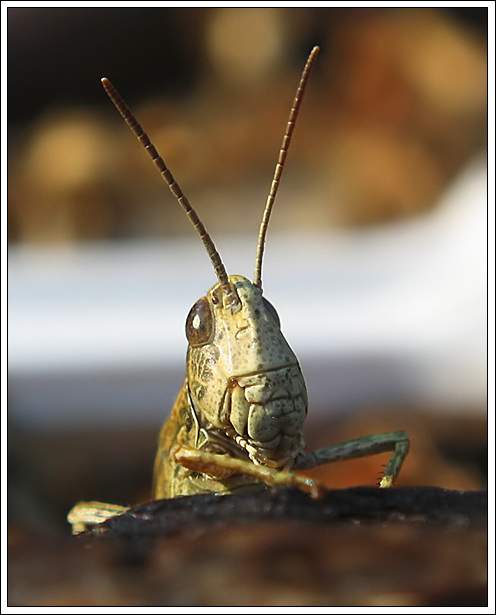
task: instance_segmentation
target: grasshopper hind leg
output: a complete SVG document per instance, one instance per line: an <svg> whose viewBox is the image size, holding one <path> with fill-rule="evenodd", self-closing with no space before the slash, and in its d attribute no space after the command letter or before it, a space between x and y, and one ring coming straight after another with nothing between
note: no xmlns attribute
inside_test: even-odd
<svg viewBox="0 0 496 615"><path fill-rule="evenodd" d="M359 458L384 452L393 451L379 484L380 488L387 488L393 486L409 449L409 439L406 433L401 430L399 431L389 432L358 438L319 449L315 451L302 453L296 461L295 470L310 469L317 466L336 461Z"/></svg>

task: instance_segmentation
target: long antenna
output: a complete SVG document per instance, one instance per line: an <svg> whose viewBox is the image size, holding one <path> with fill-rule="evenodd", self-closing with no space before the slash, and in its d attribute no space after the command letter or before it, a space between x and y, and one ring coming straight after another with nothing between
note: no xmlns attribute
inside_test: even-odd
<svg viewBox="0 0 496 615"><path fill-rule="evenodd" d="M262 286L261 277L262 263L268 226L283 170L299 110L304 94L310 74L320 49L317 45L312 49L302 73L297 91L294 99L286 129L283 139L270 190L264 211L259 233L255 265L254 283L260 287Z"/></svg>
<svg viewBox="0 0 496 615"><path fill-rule="evenodd" d="M227 273L218 251L214 243L197 214L170 171L136 118L112 84L107 78L102 78L101 82L108 96L145 149L149 155L173 194L183 208L202 240L213 265L215 271L221 285L228 286L229 282Z"/></svg>

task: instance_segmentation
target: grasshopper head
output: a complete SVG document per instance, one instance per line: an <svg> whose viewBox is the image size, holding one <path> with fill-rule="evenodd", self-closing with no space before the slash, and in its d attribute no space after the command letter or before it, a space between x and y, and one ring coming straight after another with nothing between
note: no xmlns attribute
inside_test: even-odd
<svg viewBox="0 0 496 615"><path fill-rule="evenodd" d="M242 457L248 455L253 462L275 467L290 466L303 447L302 430L308 406L305 382L296 357L282 333L277 312L263 296L261 288L242 276L229 276L229 286L218 283L192 307L186 322L186 332L189 343L187 363L190 399L200 427L198 446L210 448L216 452L223 450Z"/></svg>

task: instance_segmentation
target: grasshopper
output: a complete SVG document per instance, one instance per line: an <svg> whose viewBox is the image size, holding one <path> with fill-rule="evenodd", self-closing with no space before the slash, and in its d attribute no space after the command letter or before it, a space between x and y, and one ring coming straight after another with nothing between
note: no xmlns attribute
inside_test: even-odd
<svg viewBox="0 0 496 615"><path fill-rule="evenodd" d="M102 84L111 100L147 152L200 236L219 281L193 305L186 319L187 352L185 381L160 434L154 468L152 499L172 498L202 493L225 495L244 490L257 490L276 485L296 487L317 499L323 492L323 485L294 472L331 462L393 451L379 484L383 488L392 486L408 453L409 441L405 431L396 431L359 438L310 452L304 450L303 429L308 407L306 384L297 358L284 337L276 310L263 295L261 278L264 247L269 221L304 92L320 48L314 47L306 62L292 106L260 227L253 283L241 275L228 275L218 251L200 219L141 126L108 79L102 78ZM80 502L69 512L68 519L77 533L126 511L126 507L94 502Z"/></svg>

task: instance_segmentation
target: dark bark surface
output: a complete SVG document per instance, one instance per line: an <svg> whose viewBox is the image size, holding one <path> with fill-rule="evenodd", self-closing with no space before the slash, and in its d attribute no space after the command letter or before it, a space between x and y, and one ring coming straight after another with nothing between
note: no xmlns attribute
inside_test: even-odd
<svg viewBox="0 0 496 615"><path fill-rule="evenodd" d="M375 484L383 460L381 455L323 466L311 475L330 488L323 498L315 501L298 491L282 489L220 497L205 495L149 502L150 471L155 450L156 431L118 430L107 432L11 436L10 452L8 556L8 605L13 606L141 607L146 606L207 607L410 606L484 606L487 602L487 498L485 474L487 467L487 431L484 417L439 417L411 412L400 415L402 424L387 419L371 422L366 416L341 424L307 426L307 440L311 448L393 428L406 428L413 443L396 487L389 490L360 486ZM73 504L82 499L124 504L147 501L92 532L72 538L65 516Z"/></svg>
<svg viewBox="0 0 496 615"><path fill-rule="evenodd" d="M250 522L257 523L264 520L330 523L341 522L392 522L436 523L461 527L484 525L487 521L487 491L458 491L432 487L407 487L384 490L376 488L358 487L350 489L329 491L322 499L314 500L297 490L281 489L225 496L199 495L152 502L134 507L125 514L109 520L101 526L87 533L115 537L166 536L181 534L192 528L196 529Z"/></svg>

